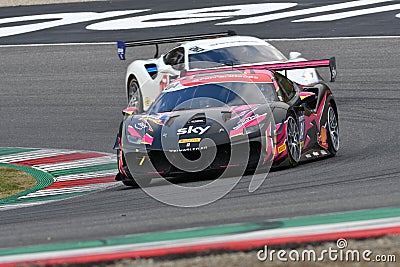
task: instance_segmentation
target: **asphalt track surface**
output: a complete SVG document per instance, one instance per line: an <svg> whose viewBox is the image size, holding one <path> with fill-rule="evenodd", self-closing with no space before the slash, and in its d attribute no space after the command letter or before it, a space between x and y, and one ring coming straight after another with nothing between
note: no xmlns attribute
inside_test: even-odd
<svg viewBox="0 0 400 267"><path fill-rule="evenodd" d="M89 42L101 42L121 40L133 40L193 34L225 31L229 29L234 29L240 34L250 34L263 38L288 38L352 36L395 36L400 34L400 20L396 16L400 11L400 5L383 12L375 12L339 20L316 22L293 22L294 20L308 18L320 15L335 14L342 12L366 10L382 7L388 7L398 4L397 0L392 1L388 0L366 1L370 3L356 6L332 10L327 7L334 5L352 2L351 0L303 0L291 1L247 0L232 0L228 1L214 0L190 1L171 1L159 0L147 1L113 0L107 1L95 2L13 7L0 7L0 37L2 27L20 26L52 21L52 19L38 19L29 21L6 22L1 19L21 16L64 13L91 12L101 13L113 11L140 10L148 10L135 14L121 15L104 19L93 20L86 22L67 23L63 25L42 30L0 38L0 44L13 44ZM273 12L273 14L283 12L284 16L276 20L253 24L216 25L220 23L225 23L240 19L253 17L251 15L239 16L235 15L209 21L164 27L144 28L117 30L89 30L85 28L94 23L124 18L160 14L168 12L187 10L196 10L206 8L237 5L245 5L251 4L270 3L297 3L297 6ZM147 18L146 22L165 21L166 26L171 21L182 19L181 15L170 14L165 17L157 17ZM300 10L310 10L300 15L289 15L292 10L296 12ZM312 10L319 7L324 7L317 12ZM258 15L269 13L266 11ZM192 15L182 15L188 17Z"/></svg>
<svg viewBox="0 0 400 267"><path fill-rule="evenodd" d="M339 74L337 82L332 85L339 109L341 136L341 149L336 157L270 173L262 186L252 194L247 191L249 181L244 178L237 187L222 199L204 207L187 209L168 206L149 197L139 189L131 189L121 186L80 197L38 206L2 211L0 215L0 248L28 245L103 238L120 235L240 222L255 222L288 217L383 207L400 206L400 165L398 160L400 96L398 62L400 62L399 39L387 39L321 40L305 41L277 41L272 43L286 53L292 50L302 51L306 58L322 58L333 55L337 57ZM126 62L118 61L114 45L91 45L85 46L1 47L0 75L1 85L0 111L1 119L0 146L11 146L82 149L110 152L125 102L123 79ZM130 54L131 58L153 54L152 48L139 48ZM201 183L195 180L187 180L184 185L195 186ZM190 198L190 195L180 195L176 198Z"/></svg>

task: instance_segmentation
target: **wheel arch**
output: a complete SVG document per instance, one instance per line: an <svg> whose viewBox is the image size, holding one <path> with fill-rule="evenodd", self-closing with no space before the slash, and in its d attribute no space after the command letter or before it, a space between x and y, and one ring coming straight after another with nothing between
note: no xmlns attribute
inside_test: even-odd
<svg viewBox="0 0 400 267"><path fill-rule="evenodd" d="M125 89L126 87L126 92L128 95L129 85L132 79L134 79L139 82L135 74L131 73L130 73L127 78L126 80ZM139 83L139 87L140 89L140 85Z"/></svg>
<svg viewBox="0 0 400 267"><path fill-rule="evenodd" d="M147 62L153 63L149 61L137 60L135 61L134 61L128 66L125 77L125 87L127 95L128 97L129 84L133 77L134 78L135 78L138 83L140 91L143 95L142 89L143 85L146 81L149 76L148 72L145 69L144 64L149 63Z"/></svg>
<svg viewBox="0 0 400 267"><path fill-rule="evenodd" d="M329 102L332 107L333 108L337 118L339 121L339 117L337 105L335 100L333 96L331 95L330 94Z"/></svg>
<svg viewBox="0 0 400 267"><path fill-rule="evenodd" d="M142 91L141 87L140 82L135 74L131 73L128 77L126 81L126 95L128 103L128 105L130 100L129 97L129 86L132 80L136 80L137 83L140 96L141 105L143 108L144 104L144 101L142 95Z"/></svg>
<svg viewBox="0 0 400 267"><path fill-rule="evenodd" d="M275 102L269 107L271 108L274 119L274 120L276 124L281 123L285 121L289 110L290 110L290 106L286 103L282 102Z"/></svg>

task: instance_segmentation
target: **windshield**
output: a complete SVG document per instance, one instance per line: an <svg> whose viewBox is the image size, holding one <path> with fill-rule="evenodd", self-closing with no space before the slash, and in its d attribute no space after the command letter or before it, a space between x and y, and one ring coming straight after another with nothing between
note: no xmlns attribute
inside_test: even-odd
<svg viewBox="0 0 400 267"><path fill-rule="evenodd" d="M215 67L223 65L237 65L257 63L265 62L280 61L286 61L286 58L278 50L273 47L262 45L247 45L243 46L239 46L229 47L206 51L198 53L189 54L189 69L198 68L209 68L213 66Z"/></svg>
<svg viewBox="0 0 400 267"><path fill-rule="evenodd" d="M150 113L159 113L168 112L176 110L199 109L228 106L234 106L258 104L277 100L277 97L273 83L254 83L232 82L227 82L225 83L220 83L204 84L190 87L174 91L164 91L155 102L150 110Z"/></svg>

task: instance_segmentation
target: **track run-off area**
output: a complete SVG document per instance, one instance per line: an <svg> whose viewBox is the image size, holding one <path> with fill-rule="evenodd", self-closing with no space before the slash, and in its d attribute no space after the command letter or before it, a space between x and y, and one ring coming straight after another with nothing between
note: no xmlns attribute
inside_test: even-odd
<svg viewBox="0 0 400 267"><path fill-rule="evenodd" d="M133 256L151 255L144 251L156 251L153 242L158 242L157 249L176 248L175 253L182 253L181 246L192 246L192 253L203 246L211 250L210 239L224 244L214 249L235 249L231 242L243 242L236 249L260 246L277 238L288 237L288 233L298 238L298 231L315 231L317 223L323 229L321 239L304 239L304 241L319 241L327 238L327 229L333 233L328 239L365 237L366 229L371 230L369 236L398 232L400 199L400 164L398 160L400 96L399 85L400 37L379 37L361 38L272 39L271 43L287 55L291 51L299 51L308 59L336 57L338 65L338 79L331 86L338 105L341 141L341 147L336 157L303 164L294 168L272 171L259 189L252 193L247 192L249 179L243 178L231 192L221 199L209 205L191 209L168 206L153 199L137 188L128 188L112 181L106 186L64 199L55 196L38 205L11 203L0 207L0 264L2 258L14 262L21 259L13 256L31 253L28 259L51 258L52 244L58 244L56 252L70 250L70 254L62 254L63 258L79 259L82 251L100 255L129 256L121 252L129 250ZM1 46L0 76L1 86L0 110L1 118L0 147L41 148L50 153L94 153L109 160L103 164L115 164L112 148L125 104L124 75L129 60L151 57L155 50L151 47L130 49L127 62L118 61L115 43L10 46ZM184 186L197 186L205 182L193 178L176 180ZM0 154L6 164L18 164L14 161L32 160L36 157L7 160ZM50 162L28 162L33 166L58 163ZM99 249L101 243L115 246L108 250ZM186 239L185 243L173 242L169 232L177 239ZM163 184L156 180L151 184L162 189ZM176 35L176 31L165 29L166 35ZM339 231L346 228L355 230L350 234ZM84 165L91 160L79 158L70 161L85 161ZM191 195L180 195L176 198L189 199ZM379 233L376 227L390 230ZM105 174L99 178L111 178L111 174ZM220 235L231 236L230 240L223 239ZM28 155L34 151L19 151ZM361 229L364 234L353 235ZM200 229L197 234L189 229ZM159 247L160 242L166 242L164 247ZM132 35L132 40L142 38ZM123 235L129 239L120 240ZM165 50L171 46L161 46ZM204 28L202 33L210 30ZM94 177L83 177L87 180Z"/></svg>
<svg viewBox="0 0 400 267"><path fill-rule="evenodd" d="M110 154L85 151L46 149L16 148L0 148L0 166L4 166L21 170L31 175L37 180L36 185L32 188L15 195L0 200L0 210L10 209L47 203L53 201L80 195L109 187L118 184L114 178L117 172L115 156Z"/></svg>

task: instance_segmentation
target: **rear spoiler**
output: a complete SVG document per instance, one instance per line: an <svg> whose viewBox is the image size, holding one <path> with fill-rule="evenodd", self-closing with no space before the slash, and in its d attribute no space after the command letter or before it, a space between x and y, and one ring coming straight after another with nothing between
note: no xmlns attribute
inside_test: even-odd
<svg viewBox="0 0 400 267"><path fill-rule="evenodd" d="M335 81L337 76L336 61L335 57L331 57L330 59L303 61L294 62L276 63L267 64L239 66L226 67L214 68L210 69L200 70L187 71L186 73L182 73L181 76L193 75L196 74L217 72L224 71L238 70L259 69L279 71L310 68L329 67L331 75L330 79L331 83Z"/></svg>
<svg viewBox="0 0 400 267"><path fill-rule="evenodd" d="M118 55L121 60L125 60L126 47L144 46L149 45L156 45L156 52L154 58L158 58L159 49L158 45L161 44L180 42L185 42L198 40L205 39L223 37L232 36L236 36L236 31L230 31L218 33L214 33L197 35L193 35L173 37L169 38L157 39L144 40L136 41L128 41L130 42L118 41L117 43L118 51Z"/></svg>

